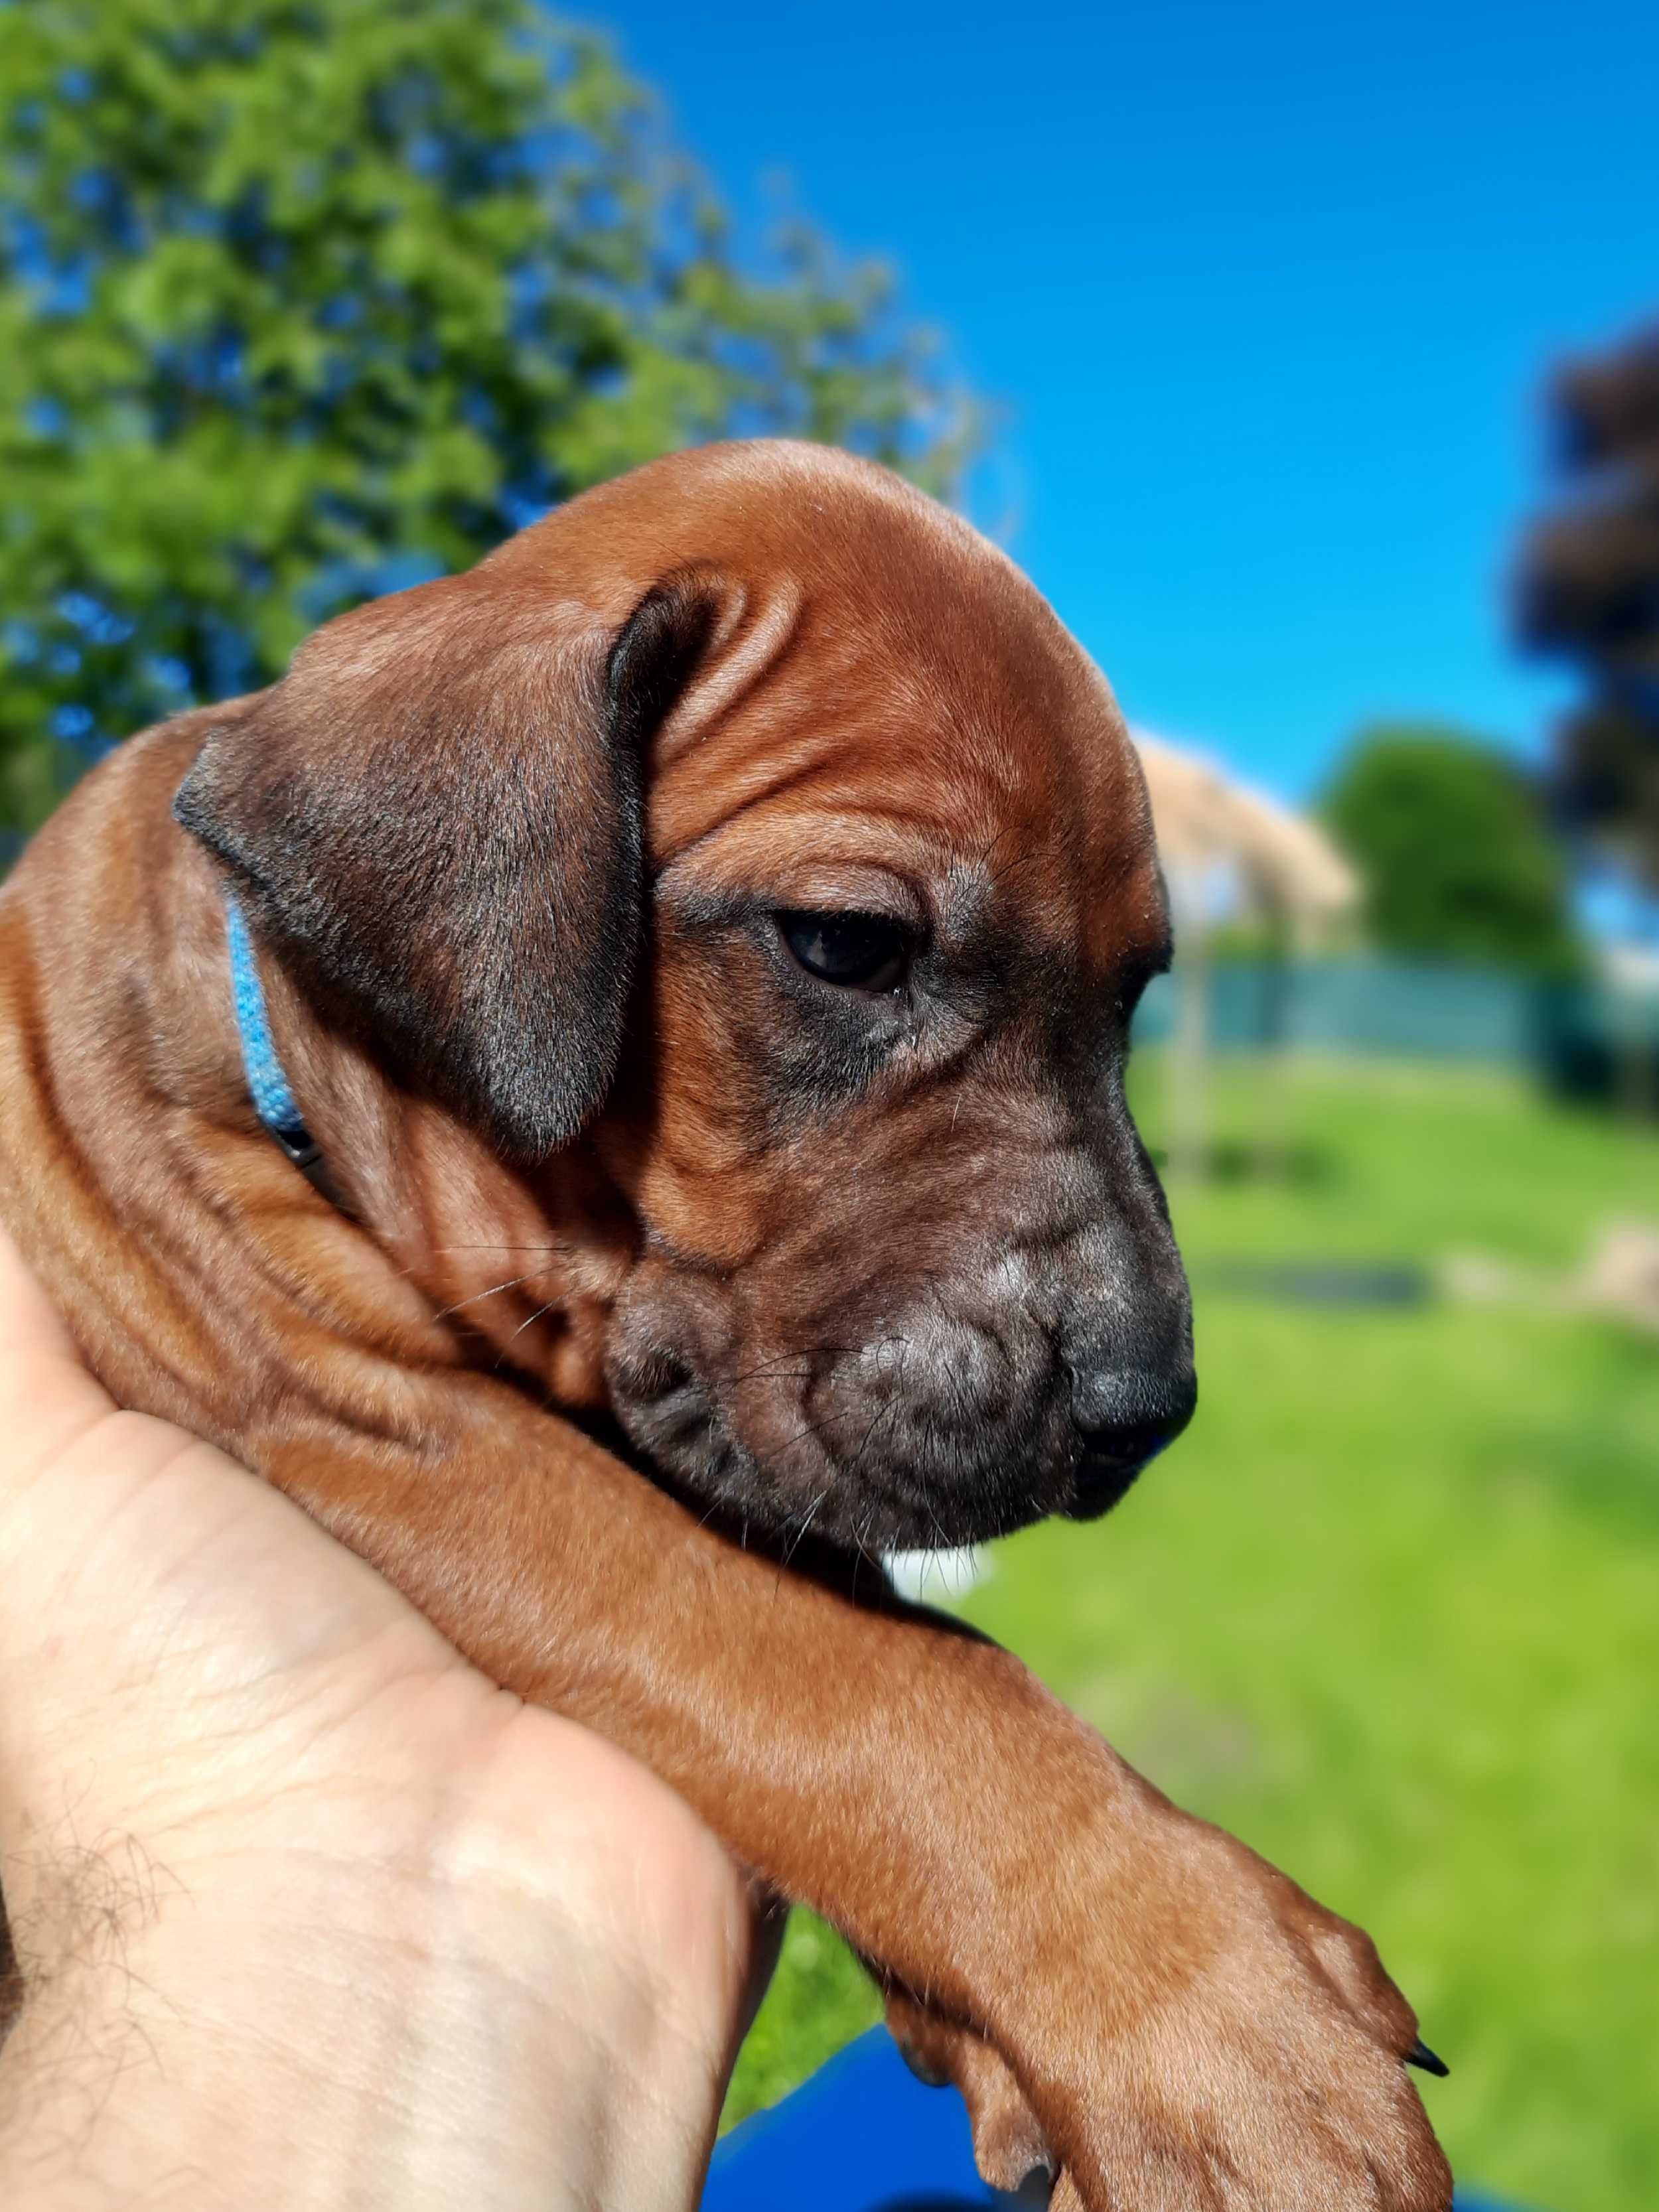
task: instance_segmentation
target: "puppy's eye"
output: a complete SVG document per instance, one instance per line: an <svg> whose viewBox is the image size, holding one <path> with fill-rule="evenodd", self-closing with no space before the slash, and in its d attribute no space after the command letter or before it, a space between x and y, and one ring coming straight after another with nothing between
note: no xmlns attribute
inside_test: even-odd
<svg viewBox="0 0 1659 2212"><path fill-rule="evenodd" d="M903 982L912 951L910 935L902 927L881 916L847 912L782 911L775 916L781 936L794 958L809 974L836 985L875 992L894 991Z"/></svg>

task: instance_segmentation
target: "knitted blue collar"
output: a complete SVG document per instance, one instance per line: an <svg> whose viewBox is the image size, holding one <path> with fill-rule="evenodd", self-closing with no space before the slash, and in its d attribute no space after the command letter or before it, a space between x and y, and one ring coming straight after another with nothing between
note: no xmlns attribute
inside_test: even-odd
<svg viewBox="0 0 1659 2212"><path fill-rule="evenodd" d="M255 951L240 903L227 890L226 919L234 1013L248 1091L258 1120L287 1158L332 1202L337 1203L319 1147L307 1128L276 1051Z"/></svg>

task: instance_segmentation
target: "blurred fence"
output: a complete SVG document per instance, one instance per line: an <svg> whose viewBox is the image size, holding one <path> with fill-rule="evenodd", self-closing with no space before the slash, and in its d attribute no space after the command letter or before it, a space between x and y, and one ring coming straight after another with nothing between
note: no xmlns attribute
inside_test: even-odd
<svg viewBox="0 0 1659 2212"><path fill-rule="evenodd" d="M1202 979L1204 1035L1215 1049L1313 1049L1414 1058L1497 1062L1534 1066L1557 1087L1583 1097L1626 1096L1659 1104L1659 1001L1589 983L1547 982L1498 970L1356 957L1288 962L1218 961ZM1136 1018L1136 1039L1154 1042L1170 1038L1179 1024L1182 990L1194 988L1192 975L1178 970L1152 984Z"/></svg>
<svg viewBox="0 0 1659 2212"><path fill-rule="evenodd" d="M1369 959L1217 963L1204 981L1206 1038L1216 1048L1244 1049L1298 1047L1413 1056L1512 1060L1528 1056L1536 1027L1537 986L1502 972L1414 965ZM1158 979L1146 995L1137 1022L1137 1036L1151 1041L1169 1036L1176 1027L1180 992L1188 980L1178 974Z"/></svg>

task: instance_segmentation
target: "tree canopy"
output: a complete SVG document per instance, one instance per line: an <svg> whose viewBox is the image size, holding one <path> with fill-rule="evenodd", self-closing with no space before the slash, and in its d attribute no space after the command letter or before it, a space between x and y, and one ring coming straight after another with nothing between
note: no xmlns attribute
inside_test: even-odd
<svg viewBox="0 0 1659 2212"><path fill-rule="evenodd" d="M1519 591L1519 625L1526 641L1573 665L1583 678L1585 696L1559 731L1560 793L1571 817L1648 887L1659 890L1659 327L1607 351L1567 365L1554 380L1550 405L1559 459L1559 496L1528 533L1523 550Z"/></svg>
<svg viewBox="0 0 1659 2212"><path fill-rule="evenodd" d="M1512 759L1462 732L1431 726L1380 726L1360 733L1322 800L1322 815L1364 879L1368 930L1381 948L1403 957L1497 963L1542 972L1564 971L1574 960L1566 855L1553 836L1539 799Z"/></svg>
<svg viewBox="0 0 1659 2212"><path fill-rule="evenodd" d="M738 264L720 211L601 40L550 19L532 0L40 0L0 12L0 818L28 827L89 755L158 716L272 679L306 631L358 598L471 560L550 503L653 454L716 434L786 431L866 451L942 489L962 458L963 413L923 338L898 320L881 270L843 264L804 228L779 241L763 278Z"/></svg>

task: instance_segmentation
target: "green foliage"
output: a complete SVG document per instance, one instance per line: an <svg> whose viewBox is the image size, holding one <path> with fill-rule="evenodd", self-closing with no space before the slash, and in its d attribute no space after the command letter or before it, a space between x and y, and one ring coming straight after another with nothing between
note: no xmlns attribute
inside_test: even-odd
<svg viewBox="0 0 1659 2212"><path fill-rule="evenodd" d="M721 2126L727 2127L780 2100L840 2048L879 2021L882 2008L874 1984L836 1933L802 1907L792 1911L775 1978L743 2046L726 2101Z"/></svg>
<svg viewBox="0 0 1659 2212"><path fill-rule="evenodd" d="M1322 801L1323 816L1365 881L1368 929L1381 949L1405 957L1489 963L1544 972L1564 972L1577 957L1568 907L1568 865L1531 790L1514 764L1499 751L1457 732L1431 727L1382 727L1360 734Z"/></svg>
<svg viewBox="0 0 1659 2212"><path fill-rule="evenodd" d="M0 8L0 804L11 821L37 820L64 781L52 732L93 750L167 712L270 679L315 623L374 590L468 562L544 506L656 453L717 434L781 431L854 446L941 488L962 458L963 426L921 337L896 325L883 272L842 266L805 231L781 240L766 282L740 272L707 190L662 142L649 101L597 39L550 20L532 0L35 0Z"/></svg>
<svg viewBox="0 0 1659 2212"><path fill-rule="evenodd" d="M1651 890L1659 890L1659 325L1651 325L1618 344L1566 363L1553 379L1548 400L1557 465L1552 503L1528 528L1522 545L1516 595L1517 627L1522 641L1571 665L1581 682L1581 699L1557 729L1557 780L1561 798L1577 825L1600 845L1603 854Z"/></svg>

